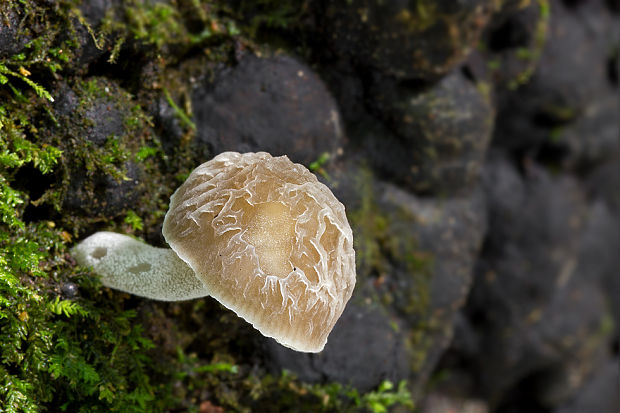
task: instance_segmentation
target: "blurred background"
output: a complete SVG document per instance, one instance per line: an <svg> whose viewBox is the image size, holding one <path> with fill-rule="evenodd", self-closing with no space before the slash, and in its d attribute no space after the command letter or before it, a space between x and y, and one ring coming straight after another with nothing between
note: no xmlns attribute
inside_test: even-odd
<svg viewBox="0 0 620 413"><path fill-rule="evenodd" d="M616 0L344 0L160 0L21 0L0 3L0 411L276 412L563 413L620 413L620 3ZM164 248L161 227L170 196L194 167L225 151L266 151L305 165L343 201L354 232L358 285L322 354L295 353L262 336L211 298L178 303L156 302L105 289L90 270L78 267L68 251L75 243L99 229L128 233Z"/></svg>

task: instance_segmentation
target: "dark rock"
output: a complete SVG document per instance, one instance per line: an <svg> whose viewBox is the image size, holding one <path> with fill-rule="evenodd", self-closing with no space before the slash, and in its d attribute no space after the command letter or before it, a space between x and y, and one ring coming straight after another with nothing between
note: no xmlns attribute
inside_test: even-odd
<svg viewBox="0 0 620 413"><path fill-rule="evenodd" d="M160 96L151 106L151 113L153 113L158 126L161 130L162 140L162 146L165 152L173 156L175 152L179 147L185 134L185 130L174 108L172 107L164 96ZM198 147L202 146L207 156L210 149L203 147L207 145L194 145ZM204 157L203 161L208 158Z"/></svg>
<svg viewBox="0 0 620 413"><path fill-rule="evenodd" d="M282 368L292 371L302 380L314 382L322 380L334 381L352 386L363 392L376 388L383 380L399 381L406 378L408 369L407 356L402 332L391 325L391 320L380 308L357 305L352 302L346 308L331 334L324 350L317 354L309 354L299 353L281 346L270 340L266 342L267 366L278 374Z"/></svg>
<svg viewBox="0 0 620 413"><path fill-rule="evenodd" d="M581 243L581 249L579 257L579 263L577 271L582 273L594 282L602 282L608 274L617 274L617 269L620 268L620 255L616 252L620 250L620 217L612 212L604 201L598 198L590 205L587 216L587 223Z"/></svg>
<svg viewBox="0 0 620 413"><path fill-rule="evenodd" d="M555 411L557 413L617 413L620 409L620 359L617 358L609 361L594 372L591 377L574 399Z"/></svg>
<svg viewBox="0 0 620 413"><path fill-rule="evenodd" d="M458 309L464 305L472 280L472 271L486 228L486 218L483 193L475 190L469 197L457 197L440 200L431 198L416 197L390 184L385 184L379 195L378 203L380 210L387 214L387 231L397 245L392 250L393 273L387 275L394 280L384 280L388 288L397 297L402 294L402 304L397 298L393 305L415 323L418 309L411 308L411 301L417 294L413 291L425 288L428 293L428 308L422 314L428 313L435 317L451 320ZM412 274L428 272L427 285L412 285Z"/></svg>
<svg viewBox="0 0 620 413"><path fill-rule="evenodd" d="M19 14L20 8L18 5L12 5L11 2L3 2L0 6L0 57L7 57L18 53L24 49L24 47L32 38L29 27L22 24L23 16Z"/></svg>
<svg viewBox="0 0 620 413"><path fill-rule="evenodd" d="M65 72L73 74L83 74L87 72L90 64L98 60L108 52L107 48L102 47L104 42L111 44L115 41L115 36L109 33L106 39L100 39L101 45L96 45L92 33L98 33L101 27L101 23L107 14L112 15L112 11L119 7L119 0L90 0L81 3L79 7L84 20L83 22L75 20L73 22L75 28L75 32L71 34L71 40L78 42L74 51L75 55L73 59L73 64L66 67Z"/></svg>
<svg viewBox="0 0 620 413"><path fill-rule="evenodd" d="M477 42L480 34L494 8L494 2L487 0L470 0L456 3L451 1L421 1L414 4L407 1L394 1L386 2L371 0L353 0L344 4L325 2L325 7L317 18L318 24L323 30L323 36L337 55L350 56L364 66L378 69L386 74L404 78L436 79L455 68Z"/></svg>
<svg viewBox="0 0 620 413"><path fill-rule="evenodd" d="M87 74L90 64L96 61L108 52L101 46L97 47L92 36L84 25L76 23L74 38L72 40L77 42L79 46L76 47L74 51L75 54L73 58L76 64L66 65L64 72L71 75L80 74Z"/></svg>
<svg viewBox="0 0 620 413"><path fill-rule="evenodd" d="M364 145L368 157L385 178L406 186L415 192L448 194L465 193L475 184L485 156L493 125L494 111L489 101L461 71L455 71L429 90L421 91L387 80L379 82L375 86L370 100L387 126L387 130L378 129L375 134L371 128L365 130Z"/></svg>
<svg viewBox="0 0 620 413"><path fill-rule="evenodd" d="M615 160L601 165L588 176L587 180L587 184L593 197L604 200L613 213L620 214L620 191L617 190L620 188L620 159Z"/></svg>
<svg viewBox="0 0 620 413"><path fill-rule="evenodd" d="M620 97L612 91L607 94L603 94L594 102L581 115L574 124L566 127L553 129L549 140L544 147L544 151L564 154L561 159L561 163L567 167L582 166L586 167L594 165L600 161L608 158L620 150L620 119L618 115L620 111Z"/></svg>
<svg viewBox="0 0 620 413"><path fill-rule="evenodd" d="M69 187L63 206L72 212L88 216L101 215L116 215L135 203L141 194L136 190L142 176L142 170L136 163L128 162L123 165L126 170L127 180L119 181L109 175L99 172L90 177L80 169L73 170Z"/></svg>
<svg viewBox="0 0 620 413"><path fill-rule="evenodd" d="M194 90L192 99L197 129L197 141L208 146L213 154L230 150L242 152L266 151L274 155L288 155L291 160L307 165L316 160L324 153L334 154L343 143L343 131L337 105L321 80L310 68L289 56L278 56L262 58L247 54L236 67L219 72L213 81Z"/></svg>
<svg viewBox="0 0 620 413"><path fill-rule="evenodd" d="M588 265L581 265L581 241L587 216L585 198L576 182L567 176L552 177L534 165L525 166L524 177L504 159L492 156L484 175L484 182L489 204L489 230L477 268L476 280L467 307L467 313L479 336L480 350L471 367L479 376L482 393L494 400L505 400L514 403L509 389L532 375L561 378L567 376L557 371L571 371L573 381L547 380L547 386L537 386L537 393L527 397L541 404L556 403L573 395L581 381L599 362L610 334L605 327L606 308L598 280L590 275Z"/></svg>
<svg viewBox="0 0 620 413"><path fill-rule="evenodd" d="M98 146L104 145L107 139L113 136L122 136L125 131L123 121L125 113L130 108L121 106L115 103L113 93L119 87L114 84L110 83L106 80L99 84L103 92L108 93L108 96L102 96L95 98L89 97L84 100L84 97L80 90L76 91L81 95L76 94L75 90L65 86L56 94L58 97L54 103L54 107L58 115L63 118L70 121L75 116L78 109L84 112L79 114L83 119L75 119L78 121L85 119L84 125L79 125L85 128L85 133L82 137Z"/></svg>
<svg viewBox="0 0 620 413"><path fill-rule="evenodd" d="M480 53L484 58L486 65L492 76L493 82L502 89L514 89L529 79L535 69L545 44L548 22L548 15L549 11L544 2L532 1L529 5L523 7L524 2L511 2L504 4L501 10L495 15L486 29L482 41L484 45Z"/></svg>
<svg viewBox="0 0 620 413"><path fill-rule="evenodd" d="M548 409L575 396L587 376L600 365L606 356L609 333L606 329L604 298L598 287L584 280L578 274L559 287L557 291L549 301L527 313L514 312L512 320L505 320L503 325L494 324L492 328L485 328L480 340L483 346L472 368L478 373L483 393L502 406L521 406L517 411L525 411L528 406L540 406ZM489 307L485 311L493 313L494 309ZM522 399L525 394L528 399Z"/></svg>
<svg viewBox="0 0 620 413"><path fill-rule="evenodd" d="M321 66L321 76L324 80L333 94L339 106L342 117L347 125L347 130L358 123L363 121L368 114L365 102L366 98L365 94L367 88L365 76L361 73L347 59L338 59L338 60L326 62Z"/></svg>
<svg viewBox="0 0 620 413"><path fill-rule="evenodd" d="M488 289L480 298L498 296L525 308L542 304L548 300L562 274L568 274L576 264L576 257L579 247L579 237L584 223L586 208L584 195L575 180L567 176L552 177L535 165L525 166L524 177L506 159L492 155L484 172L483 179L489 206L489 230L479 265L480 275ZM508 305L502 310L510 313L512 305ZM501 318L500 312L494 312ZM508 291L511 296L505 296Z"/></svg>
<svg viewBox="0 0 620 413"><path fill-rule="evenodd" d="M460 308L464 305L472 283L474 265L486 228L484 198L479 190L467 197L442 199L418 198L392 185L386 185L379 199L379 205L388 215L388 231L395 246L385 252L390 258L391 266L384 275L380 274L376 282L377 293L382 293L386 302L400 313L403 320L411 326L408 347L412 359L410 378L414 389L418 392L422 389L441 356L452 340L454 322Z"/></svg>
<svg viewBox="0 0 620 413"><path fill-rule="evenodd" d="M79 291L79 290L78 286L74 283L70 282L65 282L67 283L63 283L61 287L61 291L65 297L70 298L72 298L78 295Z"/></svg>
<svg viewBox="0 0 620 413"><path fill-rule="evenodd" d="M467 413L489 413L490 409L488 403L482 400L472 399L464 399L434 392L424 398L420 412L423 413L452 413L456 412Z"/></svg>
<svg viewBox="0 0 620 413"><path fill-rule="evenodd" d="M612 117L618 110L618 96L611 96L613 83L609 73L610 52L618 42L614 22L605 6L597 0L569 9L559 1L551 1L551 11L546 43L535 70L515 92L508 92L500 95L497 125L494 142L512 150L531 152L545 161L559 162L561 166L574 167L593 163L604 158L612 150L620 150L620 140L618 136L618 121Z"/></svg>
<svg viewBox="0 0 620 413"><path fill-rule="evenodd" d="M616 328L616 335L620 337L620 280L618 276L618 268L620 268L620 256L617 252L620 248L620 195L617 190L620 186L620 162L616 161L599 167L587 180L593 197L597 200L592 207L589 230L584 238L583 259L586 269L601 279L614 316Z"/></svg>
<svg viewBox="0 0 620 413"><path fill-rule="evenodd" d="M131 102L127 94L115 83L103 78L93 78L86 82L76 82L73 86L62 85L55 94L58 98L54 104L55 115L59 123L53 127L53 131L62 136L66 144L72 145L73 150L89 152L95 154L107 151L121 151L131 149L135 150L136 141L128 121L133 114ZM64 207L75 213L87 215L116 215L136 201L141 193L138 186L143 174L142 166L132 161L110 158L109 165L101 169L94 169L93 165L85 166L79 157L84 155L68 153L66 165L70 183L64 199ZM125 180L112 176L105 168L114 167L125 173Z"/></svg>
<svg viewBox="0 0 620 413"><path fill-rule="evenodd" d="M440 199L416 196L392 184L376 180L370 171L356 153L345 153L343 160L329 165L327 169L330 179L326 181L336 196L345 204L355 239L360 241L356 244L358 279L377 278L373 290L384 296L384 301L403 318L414 324L431 309L443 313L453 313L452 309L462 306L472 279L471 271L475 262L486 228L486 208L482 191L474 190L467 196Z"/></svg>
<svg viewBox="0 0 620 413"><path fill-rule="evenodd" d="M106 14L112 9L119 6L119 0L88 0L80 3L80 10L82 15L89 24L95 27L99 25L104 18Z"/></svg>
<svg viewBox="0 0 620 413"><path fill-rule="evenodd" d="M554 120L562 121L566 119L566 111L582 112L588 104L598 97L597 94L608 87L606 65L609 48L615 40L609 38L613 23L608 14L600 5L600 1L589 2L592 6L585 10L568 10L558 1L551 1L552 12L550 16L548 37L537 69L529 83L525 87L526 91L536 94L539 99L537 106L542 113Z"/></svg>

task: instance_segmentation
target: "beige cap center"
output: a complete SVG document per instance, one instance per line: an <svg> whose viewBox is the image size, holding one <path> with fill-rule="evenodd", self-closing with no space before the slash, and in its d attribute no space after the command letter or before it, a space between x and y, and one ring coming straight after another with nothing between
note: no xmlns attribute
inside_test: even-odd
<svg viewBox="0 0 620 413"><path fill-rule="evenodd" d="M291 254L295 239L294 225L289 208L280 202L267 202L254 206L254 216L250 218L251 224L246 232L244 237L250 245L253 245L259 258L259 266L266 275L274 275L284 279L293 269L291 262Z"/></svg>

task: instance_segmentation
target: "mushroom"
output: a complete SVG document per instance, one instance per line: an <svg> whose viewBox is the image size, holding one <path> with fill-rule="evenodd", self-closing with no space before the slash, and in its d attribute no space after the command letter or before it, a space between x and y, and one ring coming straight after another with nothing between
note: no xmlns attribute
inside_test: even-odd
<svg viewBox="0 0 620 413"><path fill-rule="evenodd" d="M320 352L352 293L355 283L355 258L352 235L343 206L325 185L302 165L292 163L286 156L274 157L265 152L247 153L225 152L196 168L172 196L169 209L165 217L162 232L171 249L155 248L125 235L107 232L98 232L79 243L73 251L79 265L90 266L102 277L102 283L106 286L148 298L167 301L185 300L210 295L249 322L265 336L274 338L280 343L297 351Z"/></svg>

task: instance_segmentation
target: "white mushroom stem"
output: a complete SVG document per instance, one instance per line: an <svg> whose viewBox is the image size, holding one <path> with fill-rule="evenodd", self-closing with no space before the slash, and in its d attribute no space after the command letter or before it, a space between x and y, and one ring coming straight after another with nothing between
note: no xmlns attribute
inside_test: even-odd
<svg viewBox="0 0 620 413"><path fill-rule="evenodd" d="M128 236L111 232L98 232L81 241L74 249L72 254L80 265L86 267L92 267L95 272L101 276L101 281L105 286L147 298L165 301L176 301L193 299L210 295L205 284L196 277L194 271L170 249L153 247Z"/></svg>

